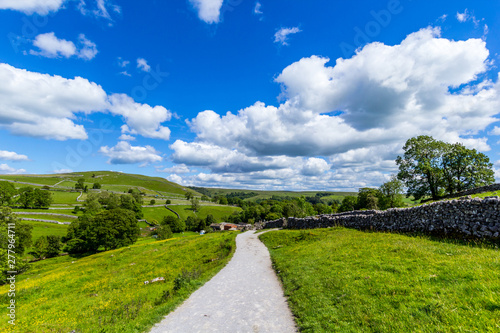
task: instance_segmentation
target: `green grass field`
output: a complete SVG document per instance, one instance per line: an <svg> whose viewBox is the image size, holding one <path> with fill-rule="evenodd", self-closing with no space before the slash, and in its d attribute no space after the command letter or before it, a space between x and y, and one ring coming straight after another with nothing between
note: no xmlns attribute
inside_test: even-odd
<svg viewBox="0 0 500 333"><path fill-rule="evenodd" d="M0 175L0 179L10 180L18 182L22 182L29 183L44 185L53 185L65 179L59 176L53 175L4 175ZM19 186L24 186L21 184L13 184Z"/></svg>
<svg viewBox="0 0 500 333"><path fill-rule="evenodd" d="M16 214L17 219L18 218L28 218L35 219L52 220L60 222L71 222L77 219L73 218L64 216L45 214ZM76 215L72 215L75 216L76 218Z"/></svg>
<svg viewBox="0 0 500 333"><path fill-rule="evenodd" d="M184 300L196 289L206 282L226 264L234 252L236 233L214 233L202 236L193 236L176 239L139 244L78 259L65 256L41 261L31 264L31 269L17 277L16 286L16 315L17 321L15 327L11 325L5 320L0 320L0 332L35 332L39 333L52 332L117 332L122 333L147 331ZM3 305L10 301L8 295L9 286L0 286L0 298ZM165 277L165 282L152 283L145 285L144 281L151 280L158 277Z"/></svg>
<svg viewBox="0 0 500 333"><path fill-rule="evenodd" d="M201 206L199 211L195 214L191 209L191 205L172 205L168 208L170 208L178 213L182 220L186 220L188 216L197 216L204 219L209 214L213 215L215 219L219 222L223 222L224 217L230 215L234 212L238 212L242 209L238 207L226 206ZM176 217L176 215L170 211L163 207L143 207L144 219L149 221L154 220L161 222L164 216L172 216Z"/></svg>
<svg viewBox="0 0 500 333"><path fill-rule="evenodd" d="M224 217L230 215L234 212L242 211L240 207L224 206L201 206L199 211L195 214L192 210L190 205L175 205L169 207L176 211L180 215L181 219L185 220L189 216L197 216L203 219L209 214L213 215L218 222L222 222Z"/></svg>
<svg viewBox="0 0 500 333"><path fill-rule="evenodd" d="M62 225L51 223L44 222L26 221L20 221L33 227L32 232L32 239L33 245L39 237L44 236L54 235L62 237L67 235L68 225ZM27 259L32 259L34 256L27 254L33 250L33 246L28 248L23 257Z"/></svg>
<svg viewBox="0 0 500 333"><path fill-rule="evenodd" d="M204 190L209 192L212 197L219 195L225 195L236 192L237 193L255 193L256 195L252 197L245 199L245 201L255 201L259 200L270 199L272 196L300 198L302 196L315 196L317 192L322 192L320 191L307 191L303 192L285 191L265 191L233 189L208 188ZM341 201L344 197L350 195L357 196L357 192L331 192L332 194L328 196L322 197L326 200L333 199Z"/></svg>
<svg viewBox="0 0 500 333"><path fill-rule="evenodd" d="M24 223L33 226L32 234L32 238L33 242L37 240L40 236L56 235L59 236L65 236L69 225L63 225L52 223L41 222L29 221L21 221Z"/></svg>
<svg viewBox="0 0 500 333"><path fill-rule="evenodd" d="M368 233L340 228L304 231L276 231L263 234L259 237L269 248L275 269L281 279L293 313L302 332L500 332L500 254L498 249L474 247L394 234Z"/></svg>

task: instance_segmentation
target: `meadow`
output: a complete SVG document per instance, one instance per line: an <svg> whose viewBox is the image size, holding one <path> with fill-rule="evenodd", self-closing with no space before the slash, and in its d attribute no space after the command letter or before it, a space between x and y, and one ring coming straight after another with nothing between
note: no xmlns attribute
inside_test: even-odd
<svg viewBox="0 0 500 333"><path fill-rule="evenodd" d="M30 270L18 276L16 286L17 321L14 329L5 319L0 322L0 332L35 332L39 333L52 332L143 332L149 329L219 271L229 260L234 252L236 233L227 232L184 237L162 241L144 242L124 248L100 253L79 259L68 256L54 258L32 263ZM3 305L10 301L7 292L9 288L5 285L0 287L0 298ZM143 283L158 277L165 277L165 282Z"/></svg>
<svg viewBox="0 0 500 333"><path fill-rule="evenodd" d="M500 332L500 254L498 248L475 246L447 241L438 241L425 238L383 233L371 233L341 228L300 231L284 230L265 233L259 237L270 250L274 267L282 283L291 308L301 332Z"/></svg>
<svg viewBox="0 0 500 333"><path fill-rule="evenodd" d="M224 218L225 217L232 214L234 212L238 212L242 209L238 207L227 206L205 205L200 206L199 212L194 213L190 205L169 205L169 208L173 210L178 213L182 220L186 220L188 216L196 216L203 219L210 214L219 222L223 222ZM176 215L162 206L163 207L144 207L143 210L144 214L144 218L149 221L155 220L161 222L164 216L171 216L176 217Z"/></svg>

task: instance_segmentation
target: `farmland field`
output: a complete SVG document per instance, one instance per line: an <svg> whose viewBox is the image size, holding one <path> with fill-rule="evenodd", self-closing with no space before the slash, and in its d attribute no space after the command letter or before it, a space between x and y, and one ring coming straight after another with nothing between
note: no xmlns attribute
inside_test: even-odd
<svg viewBox="0 0 500 333"><path fill-rule="evenodd" d="M15 332L117 332L121 333L146 331L173 309L220 270L234 253L236 233L215 233L202 236L197 235L163 241L144 243L101 253L79 259L67 256L43 260L32 264L31 269L17 277L16 286L16 300L23 305L17 308ZM3 304L7 304L9 285L0 286L0 298ZM0 324L0 332L12 332L12 327L5 319ZM164 277L164 282L144 284L144 282L158 277ZM176 279L181 282L174 285Z"/></svg>
<svg viewBox="0 0 500 333"><path fill-rule="evenodd" d="M291 309L302 332L498 332L500 327L500 257L498 249L488 247L482 248L416 237L382 233L372 233L340 228L299 231L287 230L265 233L259 237L269 248L274 265L283 284Z"/></svg>

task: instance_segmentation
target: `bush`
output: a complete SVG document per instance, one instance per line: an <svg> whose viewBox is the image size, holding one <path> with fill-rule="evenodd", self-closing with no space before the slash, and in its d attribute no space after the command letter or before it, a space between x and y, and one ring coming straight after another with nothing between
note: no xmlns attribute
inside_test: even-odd
<svg viewBox="0 0 500 333"><path fill-rule="evenodd" d="M186 227L186 226L185 222L175 217L171 216L165 216L162 221L161 224L170 226L171 229L173 233L179 233L185 231Z"/></svg>
<svg viewBox="0 0 500 333"><path fill-rule="evenodd" d="M59 236L51 235L46 236L42 236L38 238L34 245L34 250L29 253L36 258L42 258L44 257L49 258L58 256L61 250L61 239Z"/></svg>
<svg viewBox="0 0 500 333"><path fill-rule="evenodd" d="M167 200L166 201L167 206L169 204L171 204L171 200L169 199Z"/></svg>
<svg viewBox="0 0 500 333"><path fill-rule="evenodd" d="M157 235L159 240L161 240L168 239L173 237L173 234L171 229L169 225L161 225L156 228L156 235Z"/></svg>
<svg viewBox="0 0 500 333"><path fill-rule="evenodd" d="M116 207L115 209L102 211L93 216L87 215L82 216L70 225L66 239L68 240L67 247L68 252L73 253L78 253L97 252L99 247L103 246L105 250L114 249L133 244L137 239L140 232L134 212Z"/></svg>

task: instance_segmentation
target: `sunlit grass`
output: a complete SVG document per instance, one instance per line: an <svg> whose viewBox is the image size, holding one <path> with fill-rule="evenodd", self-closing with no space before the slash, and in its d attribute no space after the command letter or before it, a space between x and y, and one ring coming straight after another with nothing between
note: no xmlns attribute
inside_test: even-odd
<svg viewBox="0 0 500 333"><path fill-rule="evenodd" d="M276 231L263 234L260 238L270 250L274 265L282 282L292 310L302 332L500 332L500 254L498 249L473 247L447 242L434 241L424 238L382 233L368 233L340 228L305 231Z"/></svg>
<svg viewBox="0 0 500 333"><path fill-rule="evenodd" d="M144 241L139 244L78 259L67 256L50 259L34 263L29 271L18 276L16 287L16 311L17 324L13 327L4 320L0 321L0 332L69 332L73 330L80 332L144 332L154 325L223 267L234 251L236 233L218 233L148 243ZM2 304L8 304L7 286L1 286L0 291ZM174 279L180 277L185 280L181 288L174 292ZM147 280L151 280L157 277L164 277L166 282L143 284Z"/></svg>

